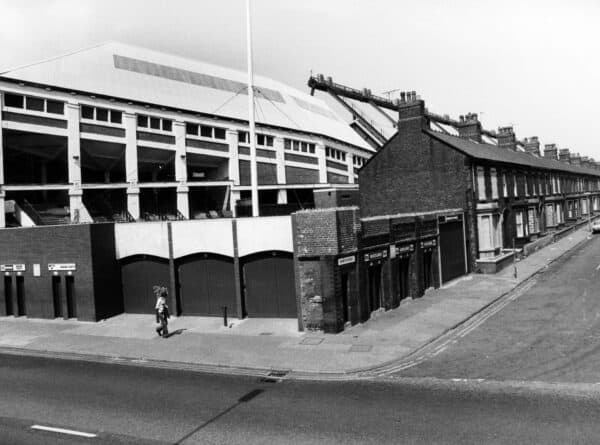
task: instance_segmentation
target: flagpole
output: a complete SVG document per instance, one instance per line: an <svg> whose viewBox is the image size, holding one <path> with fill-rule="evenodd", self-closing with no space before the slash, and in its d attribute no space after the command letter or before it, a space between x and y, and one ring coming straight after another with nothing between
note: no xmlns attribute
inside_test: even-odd
<svg viewBox="0 0 600 445"><path fill-rule="evenodd" d="M257 174L256 147L255 120L253 77L252 42L251 15L251 0L246 0L247 14L247 54L248 76L249 131L250 143L250 176L251 186L252 216L254 217L259 216L258 187Z"/></svg>

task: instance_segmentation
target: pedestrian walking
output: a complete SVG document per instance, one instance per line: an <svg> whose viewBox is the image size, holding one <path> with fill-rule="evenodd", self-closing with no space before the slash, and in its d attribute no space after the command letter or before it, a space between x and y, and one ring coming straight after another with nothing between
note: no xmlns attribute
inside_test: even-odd
<svg viewBox="0 0 600 445"><path fill-rule="evenodd" d="M168 338L168 320L170 316L169 310L166 301L168 295L167 291L165 287L158 286L154 286L154 291L157 296L157 300L155 306L156 322L160 324L156 329L157 334L164 338Z"/></svg>

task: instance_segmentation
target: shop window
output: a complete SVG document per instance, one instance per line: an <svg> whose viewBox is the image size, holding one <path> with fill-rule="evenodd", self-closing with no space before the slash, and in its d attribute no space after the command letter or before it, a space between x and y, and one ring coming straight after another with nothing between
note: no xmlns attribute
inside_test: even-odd
<svg viewBox="0 0 600 445"><path fill-rule="evenodd" d="M4 97L4 105L8 107L19 108L23 108L24 106L24 96L22 95L13 94L9 93L6 93Z"/></svg>
<svg viewBox="0 0 600 445"><path fill-rule="evenodd" d="M47 100L46 106L46 110L48 113L59 114L64 114L64 103L59 101Z"/></svg>
<svg viewBox="0 0 600 445"><path fill-rule="evenodd" d="M34 111L39 111L43 112L44 110L44 100L39 98L30 97L26 97L26 109Z"/></svg>
<svg viewBox="0 0 600 445"><path fill-rule="evenodd" d="M108 121L108 110L103 108L96 108L96 120L106 122Z"/></svg>

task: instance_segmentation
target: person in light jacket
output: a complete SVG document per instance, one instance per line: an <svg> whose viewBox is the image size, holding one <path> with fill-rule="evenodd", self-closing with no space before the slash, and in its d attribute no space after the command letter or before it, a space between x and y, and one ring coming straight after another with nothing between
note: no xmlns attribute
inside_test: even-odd
<svg viewBox="0 0 600 445"><path fill-rule="evenodd" d="M162 287L157 290L155 286L155 292L158 296L155 306L156 320L159 325L156 329L158 335L164 338L168 338L168 320L170 317L168 306L166 302L167 294L166 288Z"/></svg>

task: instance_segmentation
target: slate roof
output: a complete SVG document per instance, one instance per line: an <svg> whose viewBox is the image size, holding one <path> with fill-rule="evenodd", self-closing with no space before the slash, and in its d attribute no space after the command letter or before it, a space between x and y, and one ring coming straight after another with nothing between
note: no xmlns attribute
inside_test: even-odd
<svg viewBox="0 0 600 445"><path fill-rule="evenodd" d="M115 42L108 42L103 44L0 73L0 79L23 82L127 100L240 120L248 121L247 76L245 72L226 68L191 59ZM270 78L255 75L254 80L257 91L255 96L256 122L326 136L369 151L374 151L357 133L322 100Z"/></svg>
<svg viewBox="0 0 600 445"><path fill-rule="evenodd" d="M600 176L600 170L579 166L572 165L555 160L542 157L537 157L525 152L519 152L484 143L477 143L470 140L425 129L424 132L436 139L446 144L470 157L482 160L550 170L589 175Z"/></svg>

